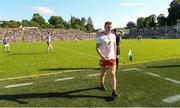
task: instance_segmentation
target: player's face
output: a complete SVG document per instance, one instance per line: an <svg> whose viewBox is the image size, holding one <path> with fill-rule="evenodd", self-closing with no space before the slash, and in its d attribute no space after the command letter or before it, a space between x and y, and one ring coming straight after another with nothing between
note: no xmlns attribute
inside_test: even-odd
<svg viewBox="0 0 180 108"><path fill-rule="evenodd" d="M105 28L105 32L108 33L110 33L112 28L112 24L106 24L104 28Z"/></svg>

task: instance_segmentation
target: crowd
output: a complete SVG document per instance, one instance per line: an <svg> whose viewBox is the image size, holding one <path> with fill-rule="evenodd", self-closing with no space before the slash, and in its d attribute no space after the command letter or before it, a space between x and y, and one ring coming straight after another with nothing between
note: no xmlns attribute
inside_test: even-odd
<svg viewBox="0 0 180 108"><path fill-rule="evenodd" d="M76 40L74 39L79 40L91 40L95 38L96 34L94 33L87 33L79 30L73 29L66 30L64 29L44 29L40 30L39 28L35 27L26 27L22 28L7 28L9 29L0 28L0 35L1 41L3 37L7 36L9 37L11 41L16 42L33 42L44 41L48 31L49 32L52 34L52 39L55 40Z"/></svg>
<svg viewBox="0 0 180 108"><path fill-rule="evenodd" d="M176 31L176 26L160 26L162 27L150 28L136 28L130 29L130 30L129 36L132 38L137 38L139 36L143 36L143 38L174 38L176 37L176 33L177 29Z"/></svg>

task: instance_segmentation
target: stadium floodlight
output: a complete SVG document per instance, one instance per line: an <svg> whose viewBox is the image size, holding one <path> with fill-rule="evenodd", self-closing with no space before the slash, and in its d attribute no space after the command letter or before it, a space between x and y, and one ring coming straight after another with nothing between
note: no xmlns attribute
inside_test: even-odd
<svg viewBox="0 0 180 108"><path fill-rule="evenodd" d="M177 29L175 30L177 30L176 34L177 38L179 38L180 32L180 19L178 19L177 22Z"/></svg>

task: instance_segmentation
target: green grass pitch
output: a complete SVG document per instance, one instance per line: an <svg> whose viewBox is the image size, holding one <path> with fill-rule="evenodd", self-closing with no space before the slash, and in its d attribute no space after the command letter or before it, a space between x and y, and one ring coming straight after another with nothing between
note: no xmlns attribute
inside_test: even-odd
<svg viewBox="0 0 180 108"><path fill-rule="evenodd" d="M180 100L172 103L166 103L161 101L171 96L175 96L180 94L180 84L167 80L166 77L180 82L180 59L178 59L180 55L180 40L143 40L142 42L135 40L123 40L121 47L121 56L120 61L121 65L117 72L117 87L121 96L118 98L111 98L111 91L109 73L107 74L106 85L108 90L104 92L98 89L99 76L87 76L90 74L99 74L98 57L95 48L95 41L81 41L77 42L65 41L59 41L53 42L53 53L46 53L46 43L41 42L33 43L11 43L11 51L8 55L3 53L3 47L1 47L0 60L0 106L13 107L40 107L38 106L47 107L69 107L73 106L84 107L111 107L115 106L126 107L156 107L154 106L163 107L176 107L180 106ZM34 84L20 87L5 88L6 86L16 84L27 83L31 82ZM125 60L129 49L131 49L133 53L133 61L131 62L127 59ZM67 78L72 77L74 79L62 81L55 81L56 79L63 78ZM123 71L124 69L138 68L140 71L135 70L127 71ZM151 73L161 76L159 78L148 74ZM16 78L9 80L6 78ZM124 61L127 63L124 66ZM30 77L24 77L25 76L32 76ZM25 78L17 78L19 77L23 77Z"/></svg>

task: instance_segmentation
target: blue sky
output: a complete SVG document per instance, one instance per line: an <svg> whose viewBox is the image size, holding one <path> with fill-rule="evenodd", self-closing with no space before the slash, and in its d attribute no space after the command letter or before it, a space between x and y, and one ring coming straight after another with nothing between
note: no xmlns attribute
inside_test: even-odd
<svg viewBox="0 0 180 108"><path fill-rule="evenodd" d="M137 17L144 17L148 16L152 14L156 14L157 16L162 13L163 14L168 15L168 11L169 5L172 0L0 0L0 20L9 20L14 19L12 20L22 21L22 19L25 19L30 20L32 17L33 13L39 12L41 16L42 15L48 22L48 20L52 15L61 16L64 20L69 21L71 16L71 15L79 18L84 17L87 19L90 16L96 29L99 28L103 28L103 25L105 21L112 21L113 23L113 27L122 27L126 26L127 22L132 21L136 22Z"/></svg>

